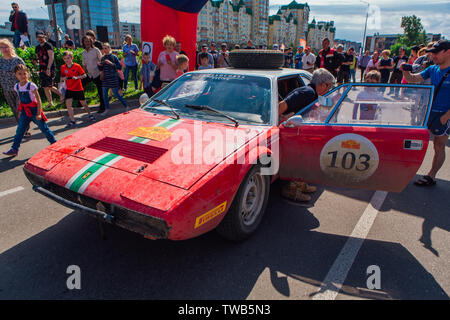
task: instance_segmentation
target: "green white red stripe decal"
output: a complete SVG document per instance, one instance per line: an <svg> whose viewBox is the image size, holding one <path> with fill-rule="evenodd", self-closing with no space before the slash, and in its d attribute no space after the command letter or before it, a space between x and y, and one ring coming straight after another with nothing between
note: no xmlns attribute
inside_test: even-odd
<svg viewBox="0 0 450 320"><path fill-rule="evenodd" d="M66 183L65 187L75 192L83 193L86 189L99 175L110 167L115 163L124 158L124 157L116 154L110 153L105 153L90 162L80 170ZM163 127L167 129L172 128L182 122L182 120L169 118L155 125L155 127ZM151 140L149 139L135 136L128 140L137 143L145 144Z"/></svg>

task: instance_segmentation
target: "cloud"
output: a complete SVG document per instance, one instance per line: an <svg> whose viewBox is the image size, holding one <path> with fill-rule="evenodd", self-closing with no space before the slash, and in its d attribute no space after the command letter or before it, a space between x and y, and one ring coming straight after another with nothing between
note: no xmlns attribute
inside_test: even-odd
<svg viewBox="0 0 450 320"><path fill-rule="evenodd" d="M369 28L366 34L372 34L375 32L390 34L402 33L403 31L400 25L401 17L414 14L420 17L425 28L428 33L442 33L446 38L450 38L450 2L447 0L442 1L438 0L427 2L420 0L368 0L371 4L379 6L381 13L381 29L379 30ZM335 0L297 0L297 2L302 3L308 2L311 10L310 15L310 21L314 17L318 20L334 20L337 32L336 37L340 39L344 39L356 41L361 41L363 34L365 21L366 5L358 0L342 0L338 2ZM118 0L120 21L124 21L140 23L140 6L141 0ZM19 0L20 7L27 13L30 18L44 18L48 19L48 12L43 0ZM284 5L288 4L293 0L270 0L270 14L275 14L280 5ZM3 21L7 21L11 10L10 6L0 7L0 16L3 17ZM0 18L0 24L3 22Z"/></svg>

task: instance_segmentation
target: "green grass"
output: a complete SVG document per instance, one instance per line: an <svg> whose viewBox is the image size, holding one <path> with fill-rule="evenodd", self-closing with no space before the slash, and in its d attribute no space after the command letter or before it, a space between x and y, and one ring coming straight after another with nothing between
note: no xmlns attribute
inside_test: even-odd
<svg viewBox="0 0 450 320"><path fill-rule="evenodd" d="M90 83L87 88L87 91L85 91L85 95L88 105L99 105L100 101L97 91L94 86L94 85ZM53 101L55 105L51 108L46 100L44 93L40 95L43 102L43 106L44 112L60 110L64 110L66 105L59 103L59 98L55 95L53 95ZM123 93L125 99L137 99L143 92L143 90L134 91L134 83L128 85L127 91ZM9 106L4 102L0 104L0 118L6 118L13 117L13 114ZM74 102L73 105L75 107L81 107L78 102ZM113 97L110 99L110 103L118 100Z"/></svg>

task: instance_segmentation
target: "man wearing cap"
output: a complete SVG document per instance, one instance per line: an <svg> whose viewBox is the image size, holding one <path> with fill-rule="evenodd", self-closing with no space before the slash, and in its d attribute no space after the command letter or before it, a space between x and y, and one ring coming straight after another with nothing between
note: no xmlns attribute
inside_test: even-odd
<svg viewBox="0 0 450 320"><path fill-rule="evenodd" d="M36 56L39 64L39 73L40 85L44 88L44 92L48 101L50 106L53 106L53 101L51 91L58 95L59 95L61 102L63 98L61 94L57 88L53 86L53 81L56 73L56 69L54 59L54 53L52 45L46 41L45 35L43 31L37 31L36 34L37 41L39 42L35 49Z"/></svg>
<svg viewBox="0 0 450 320"><path fill-rule="evenodd" d="M214 68L217 68L218 66L218 56L219 52L216 49L216 45L213 41L211 44L210 54L213 56L214 64Z"/></svg>
<svg viewBox="0 0 450 320"><path fill-rule="evenodd" d="M440 40L434 44L431 48L425 51L431 53L431 57L435 65L431 66L419 73L413 74L409 71L404 70L404 63L399 65L404 77L408 83L415 83L422 82L427 79L431 79L431 84L435 86L435 91L431 111L428 122L428 127L434 135L434 155L431 170L426 174L414 183L418 186L431 186L436 184L435 178L438 171L442 166L445 160L445 148L450 132L450 42L447 40Z"/></svg>
<svg viewBox="0 0 450 320"><path fill-rule="evenodd" d="M222 68L225 67L229 67L230 65L229 56L229 52L227 48L227 44L226 43L222 43L221 47L221 51L218 56L218 67Z"/></svg>
<svg viewBox="0 0 450 320"><path fill-rule="evenodd" d="M304 55L304 51L303 53L304 48L301 45L298 49L298 51L294 57L294 64L296 69L302 69L303 62L302 59Z"/></svg>
<svg viewBox="0 0 450 320"><path fill-rule="evenodd" d="M313 73L314 69L315 61L316 61L316 57L311 51L310 47L306 47L305 49L305 53L302 58L302 69L311 73Z"/></svg>
<svg viewBox="0 0 450 320"><path fill-rule="evenodd" d="M201 51L198 56L197 59L197 65L201 66L200 55L201 53L205 53L208 55L209 63L207 63L213 67L214 65L214 59L212 55L208 52L208 46L207 44L203 44L201 47Z"/></svg>

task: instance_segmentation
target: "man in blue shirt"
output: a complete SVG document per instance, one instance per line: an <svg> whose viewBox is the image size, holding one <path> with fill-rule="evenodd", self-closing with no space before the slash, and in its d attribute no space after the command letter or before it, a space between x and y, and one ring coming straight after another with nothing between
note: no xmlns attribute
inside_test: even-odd
<svg viewBox="0 0 450 320"><path fill-rule="evenodd" d="M425 50L431 53L432 60L436 64L429 67L420 73L412 74L408 71L405 71L402 64L400 68L404 77L408 83L413 83L422 82L427 79L431 79L431 84L435 86L435 90L439 90L434 96L429 119L428 126L434 134L434 150L435 152L433 160L432 167L427 175L415 182L415 185L422 186L430 186L436 184L435 177L438 171L442 166L445 160L445 148L450 132L450 42L447 40L440 40L434 44L432 48ZM438 130L434 131L438 126Z"/></svg>
<svg viewBox="0 0 450 320"><path fill-rule="evenodd" d="M295 56L294 59L295 68L298 69L302 69L302 59L304 55L303 49L304 49L301 45L298 49L298 51Z"/></svg>
<svg viewBox="0 0 450 320"><path fill-rule="evenodd" d="M137 63L136 57L139 53L139 49L136 44L132 43L132 39L131 35L126 35L125 39L126 43L123 47L123 52L125 65L124 82L124 91L127 90L129 71L132 70L132 75L134 82L136 91L138 90L138 86L137 69L138 68Z"/></svg>

